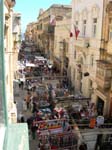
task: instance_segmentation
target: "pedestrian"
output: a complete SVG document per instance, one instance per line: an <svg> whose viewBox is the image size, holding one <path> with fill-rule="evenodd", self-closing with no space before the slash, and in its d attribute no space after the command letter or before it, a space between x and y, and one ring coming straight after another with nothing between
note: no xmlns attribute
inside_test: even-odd
<svg viewBox="0 0 112 150"><path fill-rule="evenodd" d="M96 119L97 118L93 117L89 119L91 120L90 121L89 126L90 128L94 128L96 125Z"/></svg>
<svg viewBox="0 0 112 150"><path fill-rule="evenodd" d="M83 142L79 147L79 150L87 150L87 144Z"/></svg>
<svg viewBox="0 0 112 150"><path fill-rule="evenodd" d="M27 109L26 99L24 99L23 102L23 110L26 111Z"/></svg>
<svg viewBox="0 0 112 150"><path fill-rule="evenodd" d="M24 116L22 116L21 119L21 123L24 123L25 121Z"/></svg>
<svg viewBox="0 0 112 150"><path fill-rule="evenodd" d="M28 90L25 100L26 100L27 108L28 109L29 109L30 99L31 101L30 97L31 99L31 94Z"/></svg>
<svg viewBox="0 0 112 150"><path fill-rule="evenodd" d="M38 112L37 109L36 103L34 101L33 104L32 113Z"/></svg>
<svg viewBox="0 0 112 150"><path fill-rule="evenodd" d="M32 139L35 140L36 136L36 128L35 125L34 127L32 123L31 129L32 135Z"/></svg>
<svg viewBox="0 0 112 150"><path fill-rule="evenodd" d="M21 87L22 91L24 87L24 82L22 80L21 82Z"/></svg>
<svg viewBox="0 0 112 150"><path fill-rule="evenodd" d="M21 82L19 78L18 81L19 88L21 88Z"/></svg>
<svg viewBox="0 0 112 150"><path fill-rule="evenodd" d="M97 124L97 127L101 127L104 123L104 116L100 115L96 117L98 118L96 120Z"/></svg>
<svg viewBox="0 0 112 150"><path fill-rule="evenodd" d="M18 121L20 122L24 122L24 116L22 112L21 111L18 117Z"/></svg>

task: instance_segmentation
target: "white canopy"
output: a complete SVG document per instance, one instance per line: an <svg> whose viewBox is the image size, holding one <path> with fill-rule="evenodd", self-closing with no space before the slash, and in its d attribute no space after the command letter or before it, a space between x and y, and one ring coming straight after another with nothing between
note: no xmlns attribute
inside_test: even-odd
<svg viewBox="0 0 112 150"><path fill-rule="evenodd" d="M35 64L31 63L26 63L26 67L36 67Z"/></svg>

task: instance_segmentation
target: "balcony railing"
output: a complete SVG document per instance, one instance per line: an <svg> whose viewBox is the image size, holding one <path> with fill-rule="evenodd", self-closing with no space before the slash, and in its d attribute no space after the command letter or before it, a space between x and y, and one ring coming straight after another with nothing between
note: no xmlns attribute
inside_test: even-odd
<svg viewBox="0 0 112 150"><path fill-rule="evenodd" d="M97 60L97 67L100 68L110 70L112 69L112 63L109 62L105 60Z"/></svg>

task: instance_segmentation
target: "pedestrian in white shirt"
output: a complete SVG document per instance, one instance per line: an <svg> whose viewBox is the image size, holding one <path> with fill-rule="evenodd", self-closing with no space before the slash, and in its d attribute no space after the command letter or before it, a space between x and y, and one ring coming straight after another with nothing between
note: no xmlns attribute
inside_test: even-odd
<svg viewBox="0 0 112 150"><path fill-rule="evenodd" d="M97 127L102 127L100 126L104 124L104 117L102 116L98 116L96 120L97 124Z"/></svg>

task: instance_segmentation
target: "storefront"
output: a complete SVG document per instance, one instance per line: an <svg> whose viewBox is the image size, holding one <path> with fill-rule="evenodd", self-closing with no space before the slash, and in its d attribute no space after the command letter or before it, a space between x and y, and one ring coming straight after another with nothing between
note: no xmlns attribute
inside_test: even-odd
<svg viewBox="0 0 112 150"><path fill-rule="evenodd" d="M97 114L107 115L109 112L108 105L107 101L108 103L107 98L107 96L103 94L105 93L103 93L98 90L97 89L95 95L96 93L96 108Z"/></svg>
<svg viewBox="0 0 112 150"><path fill-rule="evenodd" d="M97 107L97 111L98 115L103 115L104 109L104 101L99 97L98 96L96 107Z"/></svg>

